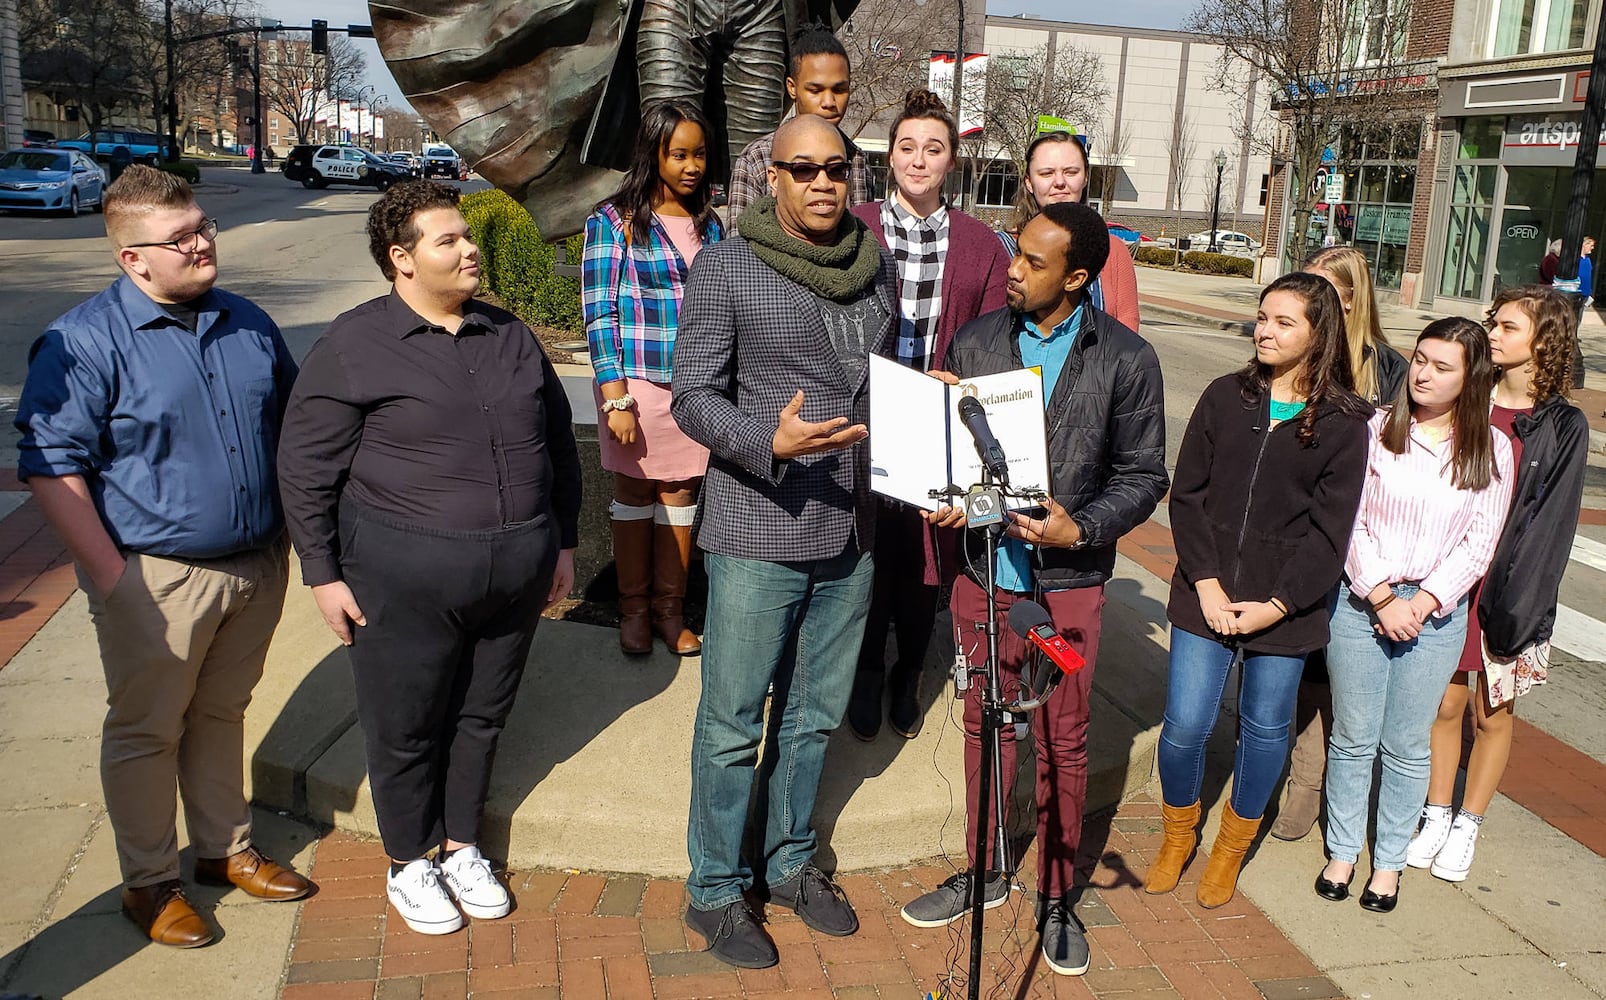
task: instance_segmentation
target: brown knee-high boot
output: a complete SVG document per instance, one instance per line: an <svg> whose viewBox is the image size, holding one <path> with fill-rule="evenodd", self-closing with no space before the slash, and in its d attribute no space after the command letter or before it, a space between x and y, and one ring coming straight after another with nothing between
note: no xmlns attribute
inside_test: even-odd
<svg viewBox="0 0 1606 1000"><path fill-rule="evenodd" d="M1270 831L1270 835L1283 840L1299 840L1311 831L1319 816L1327 755L1326 713L1331 712L1331 691L1328 684L1302 681L1299 687L1295 718L1298 730L1290 756L1289 776L1284 797Z"/></svg>
<svg viewBox="0 0 1606 1000"><path fill-rule="evenodd" d="M1164 839L1145 877L1144 884L1145 891L1151 894L1159 894L1171 891L1179 882L1181 873L1198 843L1197 828L1201 813L1201 804L1197 801L1188 807L1176 807L1162 803L1162 815L1164 827Z"/></svg>
<svg viewBox="0 0 1606 1000"><path fill-rule="evenodd" d="M681 655L694 655L700 653L702 647L699 638L684 626L683 609L692 545L692 531L691 522L695 515L696 507L660 507L658 517L666 517L686 523L654 524L652 620L653 629L673 653Z"/></svg>
<svg viewBox="0 0 1606 1000"><path fill-rule="evenodd" d="M650 507L632 507L616 502L610 508L616 572L618 582L620 614L620 647L626 654L639 655L650 653L652 649L652 633L649 592L651 587L654 528ZM639 514L644 510L648 512L644 518Z"/></svg>
<svg viewBox="0 0 1606 1000"><path fill-rule="evenodd" d="M1261 817L1247 819L1237 816L1229 801L1226 805L1216 840L1211 849L1205 870L1197 887L1196 897L1201 907L1212 908L1222 906L1232 898L1245 855L1260 827Z"/></svg>

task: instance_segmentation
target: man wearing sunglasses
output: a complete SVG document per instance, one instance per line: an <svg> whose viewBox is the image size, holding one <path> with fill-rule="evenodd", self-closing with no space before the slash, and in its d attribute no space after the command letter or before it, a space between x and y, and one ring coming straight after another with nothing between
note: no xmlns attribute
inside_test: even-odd
<svg viewBox="0 0 1606 1000"><path fill-rule="evenodd" d="M674 361L672 415L686 433L712 450L696 533L709 579L700 699L693 734L687 925L706 939L715 956L739 968L775 965L778 953L746 902L745 893L758 888L819 932L845 937L859 928L851 904L813 860L818 842L811 821L829 734L840 724L848 703L870 597L876 504L871 494L867 443L869 354L893 357L898 306L895 268L872 234L848 212L849 162L840 132L823 118L804 115L781 126L767 174L774 196L759 199L745 212L741 237L707 247L697 255L685 292ZM757 762L761 801L754 810L763 856L750 858L741 851ZM773 684L768 736L764 730L766 690Z"/></svg>
<svg viewBox="0 0 1606 1000"><path fill-rule="evenodd" d="M104 220L123 275L108 288L56 320L31 349L29 371L18 409L19 474L72 555L98 638L109 695L100 757L103 788L123 879L122 910L153 942L178 947L205 946L215 933L185 899L179 875L175 798L182 799L198 882L237 887L257 898L289 901L309 894L312 883L252 847L252 818L243 790L243 719L285 599L288 554L277 490L274 447L296 368L274 322L251 301L217 289L217 223L203 213L183 180L149 167L132 166L105 191Z"/></svg>

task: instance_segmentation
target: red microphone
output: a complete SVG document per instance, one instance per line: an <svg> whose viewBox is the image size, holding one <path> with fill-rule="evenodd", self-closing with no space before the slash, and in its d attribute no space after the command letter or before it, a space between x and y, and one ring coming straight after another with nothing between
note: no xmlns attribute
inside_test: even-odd
<svg viewBox="0 0 1606 1000"><path fill-rule="evenodd" d="M1042 606L1031 600L1016 601L1011 607L1008 616L1008 624L1011 630L1038 650L1063 673L1069 675L1084 667L1086 662L1082 655L1054 629L1050 616Z"/></svg>

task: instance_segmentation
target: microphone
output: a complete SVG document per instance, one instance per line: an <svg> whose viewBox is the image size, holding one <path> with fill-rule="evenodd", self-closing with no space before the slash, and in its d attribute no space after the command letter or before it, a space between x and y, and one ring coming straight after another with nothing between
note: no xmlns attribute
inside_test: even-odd
<svg viewBox="0 0 1606 1000"><path fill-rule="evenodd" d="M983 466L998 482L1007 486L1009 482L1009 473L1004 451L991 431L984 408L974 396L963 396L958 403L958 413L961 421L974 439L976 449Z"/></svg>
<svg viewBox="0 0 1606 1000"><path fill-rule="evenodd" d="M1008 624L1011 630L1038 650L1064 674L1072 674L1085 666L1085 658L1054 629L1048 612L1040 605L1032 601L1016 601L1011 607L1008 616Z"/></svg>

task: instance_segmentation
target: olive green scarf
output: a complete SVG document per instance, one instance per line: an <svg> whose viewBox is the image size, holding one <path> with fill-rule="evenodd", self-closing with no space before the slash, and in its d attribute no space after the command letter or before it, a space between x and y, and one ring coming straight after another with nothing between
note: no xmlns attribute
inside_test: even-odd
<svg viewBox="0 0 1606 1000"><path fill-rule="evenodd" d="M777 219L775 197L765 196L754 201L739 217L739 235L748 242L759 259L782 275L802 285L818 296L837 302L848 302L856 299L873 285L880 263L879 245L873 234L851 213L845 213L837 229L835 242L829 245L818 245L801 240L785 232Z"/></svg>

